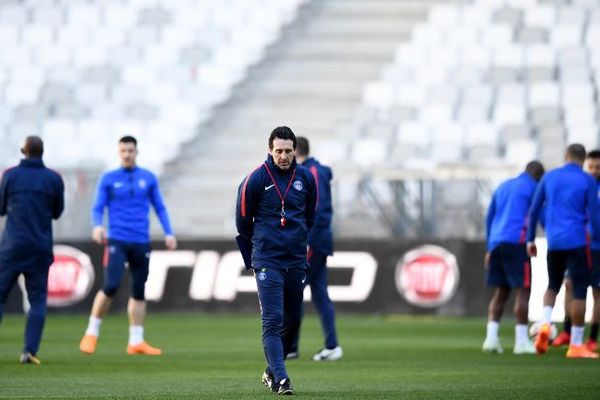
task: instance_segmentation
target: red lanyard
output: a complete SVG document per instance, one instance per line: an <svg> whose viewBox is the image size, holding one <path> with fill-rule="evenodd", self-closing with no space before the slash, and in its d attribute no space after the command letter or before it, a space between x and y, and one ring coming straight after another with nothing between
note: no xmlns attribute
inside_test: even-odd
<svg viewBox="0 0 600 400"><path fill-rule="evenodd" d="M280 222L282 227L285 227L286 222L285 213L285 199L290 189L295 176L296 169L294 169L284 194L282 194L266 162L265 161L264 166L270 177L278 194L281 201L281 218Z"/></svg>

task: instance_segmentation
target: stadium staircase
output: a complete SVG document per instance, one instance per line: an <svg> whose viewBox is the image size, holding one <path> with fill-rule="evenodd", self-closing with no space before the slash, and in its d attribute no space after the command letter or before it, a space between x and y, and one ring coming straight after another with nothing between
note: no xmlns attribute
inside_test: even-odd
<svg viewBox="0 0 600 400"><path fill-rule="evenodd" d="M412 26L426 18L431 0L313 0L302 6L296 20L284 29L281 39L268 49L263 60L251 69L246 79L234 88L232 97L216 109L211 118L199 127L197 135L183 146L179 158L166 165L162 178L163 189L175 228L180 237L231 237L235 232L234 209L237 186L246 174L263 160L267 152L267 136L273 128L280 125L288 125L299 135L307 136L319 154L326 156L328 152L342 152L346 145L335 139L340 129L360 104L364 84L377 78L384 64L392 61L397 44L410 38ZM158 224L153 224L155 232L159 232Z"/></svg>

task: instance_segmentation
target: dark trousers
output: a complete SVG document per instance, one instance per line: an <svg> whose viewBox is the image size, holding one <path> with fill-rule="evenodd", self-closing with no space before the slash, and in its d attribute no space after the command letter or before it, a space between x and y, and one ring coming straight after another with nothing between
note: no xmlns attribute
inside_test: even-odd
<svg viewBox="0 0 600 400"><path fill-rule="evenodd" d="M3 306L7 298L10 291L18 279L19 275L23 274L25 281L25 286L30 307L27 317L24 338L24 347L23 351L31 353L35 355L39 349L46 317L47 305L48 279L48 266L38 271L22 271L0 266L0 322L2 317Z"/></svg>
<svg viewBox="0 0 600 400"><path fill-rule="evenodd" d="M304 269L255 268L255 277L257 284L259 300L261 308L262 332L262 342L265 355L268 364L268 368L277 382L288 377L284 361L285 357L290 351L294 334L300 325L304 283L307 274Z"/></svg>
<svg viewBox="0 0 600 400"><path fill-rule="evenodd" d="M338 346L338 342L335 325L335 312L333 303L328 294L328 277L326 261L327 261L327 255L323 253L313 252L309 260L310 267L307 273L307 278L305 284L310 286L312 301L319 315L323 334L325 340L324 344L325 348L332 349ZM299 343L300 330L300 326L295 334L291 351L297 352ZM301 313L304 314L304 306Z"/></svg>

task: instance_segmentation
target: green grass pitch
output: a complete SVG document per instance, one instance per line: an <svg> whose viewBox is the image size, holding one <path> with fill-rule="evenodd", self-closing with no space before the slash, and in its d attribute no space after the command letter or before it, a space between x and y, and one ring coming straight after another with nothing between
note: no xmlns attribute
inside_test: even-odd
<svg viewBox="0 0 600 400"><path fill-rule="evenodd" d="M480 351L484 330L485 320L432 317L405 317L339 316L338 321L339 335L346 354L340 362L318 363L310 361L311 355L321 347L321 334L317 319L311 316L305 320L301 345L301 358L287 363L297 397L308 399L488 399L550 399L555 398L600 399L600 360L566 360L563 349L553 349L545 356L515 356L511 354L513 339L511 321L504 322L501 333L506 352L501 355L484 354ZM154 313L147 319L146 340L164 350L163 357L126 356L127 316L111 314L103 323L102 332L96 354L88 357L79 353L78 342L87 322L87 315L49 315L40 357L44 363L40 366L18 364L24 317L8 315L0 326L0 398L147 399L263 399L275 397L260 384L260 376L265 367L260 340L260 323L257 315L160 314Z"/></svg>

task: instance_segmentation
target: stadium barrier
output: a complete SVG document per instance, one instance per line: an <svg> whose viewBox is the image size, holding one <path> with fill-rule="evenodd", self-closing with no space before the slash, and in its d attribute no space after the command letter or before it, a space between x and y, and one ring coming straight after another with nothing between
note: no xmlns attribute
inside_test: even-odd
<svg viewBox="0 0 600 400"><path fill-rule="evenodd" d="M336 252L329 260L329 293L339 312L359 313L452 315L459 316L482 316L486 314L491 291L484 286L485 272L482 263L486 245L481 241L449 240L444 241L408 240L341 240L336 243ZM178 251L165 251L162 242L153 242L149 276L146 286L146 296L150 310L161 311L238 312L257 312L258 306L254 276L243 268L243 263L233 241L180 241ZM49 309L53 312L89 312L95 294L102 284L104 248L90 242L71 242L55 245L55 263L50 267L49 282ZM545 240L539 240L538 245L540 257L533 259L532 292L530 319L537 320L541 311L541 297L547 283L545 263ZM6 312L18 312L27 307L20 282L19 288L12 291L5 308ZM113 303L113 311L125 311L129 290L127 273ZM555 307L554 319L562 320L562 307ZM310 291L307 287L305 301L310 300ZM562 297L558 297L557 304L562 304Z"/></svg>

